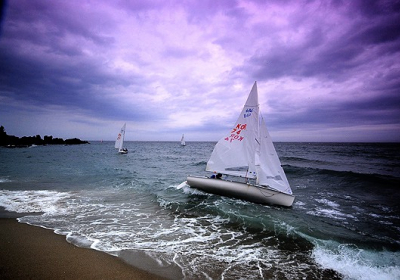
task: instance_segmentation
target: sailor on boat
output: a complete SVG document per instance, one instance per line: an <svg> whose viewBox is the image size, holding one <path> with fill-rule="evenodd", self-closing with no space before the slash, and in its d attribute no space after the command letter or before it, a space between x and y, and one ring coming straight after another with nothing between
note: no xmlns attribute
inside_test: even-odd
<svg viewBox="0 0 400 280"><path fill-rule="evenodd" d="M222 179L222 174L220 173L216 174L218 175L213 174L210 178L217 179Z"/></svg>

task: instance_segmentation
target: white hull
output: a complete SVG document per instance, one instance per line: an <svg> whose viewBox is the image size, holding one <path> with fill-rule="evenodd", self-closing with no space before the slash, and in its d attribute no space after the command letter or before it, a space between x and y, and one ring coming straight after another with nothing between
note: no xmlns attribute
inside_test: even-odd
<svg viewBox="0 0 400 280"><path fill-rule="evenodd" d="M120 154L127 154L128 152L129 151L125 149L121 149L117 152Z"/></svg>
<svg viewBox="0 0 400 280"><path fill-rule="evenodd" d="M248 184L217 179L213 179L205 177L187 176L187 184L191 187L199 189L209 193L213 193L219 195L233 197L261 204L270 204L284 206L288 207L292 206L295 197L293 195L287 194L262 186L256 186Z"/></svg>

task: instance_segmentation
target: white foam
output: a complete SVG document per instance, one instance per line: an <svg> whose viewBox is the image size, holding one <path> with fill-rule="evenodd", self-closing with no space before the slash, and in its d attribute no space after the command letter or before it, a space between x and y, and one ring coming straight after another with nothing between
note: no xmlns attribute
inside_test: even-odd
<svg viewBox="0 0 400 280"><path fill-rule="evenodd" d="M305 203L301 201L297 201L299 200L295 201L294 205L299 209L306 209L306 203Z"/></svg>
<svg viewBox="0 0 400 280"><path fill-rule="evenodd" d="M212 195L207 193L206 193L195 188L191 188L187 183L187 181L185 181L177 185L170 185L169 188L174 188L180 190L181 190L186 194L193 194L208 195Z"/></svg>
<svg viewBox="0 0 400 280"><path fill-rule="evenodd" d="M357 220L356 217L350 214L345 214L335 209L327 209L317 208L313 211L307 211L307 215L308 214L315 216L325 217L338 220L345 220L348 218L355 220Z"/></svg>
<svg viewBox="0 0 400 280"><path fill-rule="evenodd" d="M191 188L191 187L187 185L188 186L186 186L182 189L185 194L203 195L211 196L212 194L204 192L200 190L195 188Z"/></svg>
<svg viewBox="0 0 400 280"><path fill-rule="evenodd" d="M183 182L176 187L178 189L180 189L186 186L187 186L187 181L185 181Z"/></svg>
<svg viewBox="0 0 400 280"><path fill-rule="evenodd" d="M140 250L174 256L173 262L185 269L192 268L192 263L209 263L215 261L228 264L224 269L225 278L229 280L239 266L250 269L253 275L261 276L268 263L274 264L282 260L286 260L287 256L274 247L252 241L252 235L224 224L229 223L229 218L213 214L195 215L186 215L179 211L173 212L163 210L163 204L152 206L141 202L140 197L134 202L122 203L118 200L111 202L106 199L108 192L100 194L96 189L96 195L89 191L81 192L79 194L50 191L0 191L0 205L5 207L10 205L9 211L31 212L45 212L47 215L31 216L27 219L37 225L42 224L55 229L57 233L66 235L68 241L80 246L102 251L115 255L121 250ZM392 263L384 264L380 266L375 263L365 264L367 257L363 257L360 261L352 253L346 260L344 247L338 250L316 245L312 255L318 264L324 267L333 269L346 276L346 279L371 279L365 277L366 273L380 273L391 276L398 276L398 261L392 259ZM317 209L317 215L332 215L339 219L347 216L333 208L325 205L323 209ZM277 223L274 228L291 235L295 230L290 224L282 223ZM205 276L201 266L196 266L192 274ZM205 194L200 191L185 186L182 191ZM225 202L222 198L216 202L216 208L220 204L222 208ZM347 262L354 262L357 271L350 271L354 267ZM290 272L280 268L290 278ZM335 205L327 201L322 201L326 204ZM276 244L274 240L268 244ZM352 246L348 249L356 251ZM254 262L262 265L254 266ZM375 279L391 279L378 277ZM272 241L277 237L271 236Z"/></svg>
<svg viewBox="0 0 400 280"><path fill-rule="evenodd" d="M335 247L330 244L330 246L325 246L317 245L312 252L312 256L323 268L332 269L343 275L345 279L375 280L376 279L385 280L400 279L400 252L389 252L385 251L379 252L360 249L353 245L344 244L338 245Z"/></svg>
<svg viewBox="0 0 400 280"><path fill-rule="evenodd" d="M66 236L66 240L70 243L71 243L79 247L88 248L92 248L93 244L97 241L90 240L87 238L81 236L73 235L72 233L68 233Z"/></svg>
<svg viewBox="0 0 400 280"><path fill-rule="evenodd" d="M347 218L355 220L357 220L356 216L350 214L346 214L341 211L340 210L340 206L338 203L331 201L327 199L316 199L316 201L323 205L321 207L317 207L313 210L307 212L307 214L313 215L315 216L326 217L331 219L342 220L346 220Z"/></svg>
<svg viewBox="0 0 400 280"><path fill-rule="evenodd" d="M13 182L9 179L4 177L0 177L0 183L2 183Z"/></svg>
<svg viewBox="0 0 400 280"><path fill-rule="evenodd" d="M329 206L333 208L335 208L339 207L339 204L336 203L327 199L316 199L316 201L322 204Z"/></svg>
<svg viewBox="0 0 400 280"><path fill-rule="evenodd" d="M0 206L4 207L8 211L20 213L26 213L43 212L46 214L59 213L63 211L60 205L61 201L70 197L70 193L51 191L46 190L28 191L18 191L0 190Z"/></svg>

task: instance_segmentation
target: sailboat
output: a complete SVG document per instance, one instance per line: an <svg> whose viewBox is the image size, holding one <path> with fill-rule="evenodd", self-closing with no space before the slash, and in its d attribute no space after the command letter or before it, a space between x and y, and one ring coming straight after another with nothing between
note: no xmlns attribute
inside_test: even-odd
<svg viewBox="0 0 400 280"><path fill-rule="evenodd" d="M119 134L118 135L115 144L115 149L116 147L118 149L118 153L123 154L127 154L128 152L127 148L123 148L124 138L125 134L126 122L122 127Z"/></svg>
<svg viewBox="0 0 400 280"><path fill-rule="evenodd" d="M184 146L186 145L184 137L184 135L183 133L181 140L181 145Z"/></svg>
<svg viewBox="0 0 400 280"><path fill-rule="evenodd" d="M206 170L218 175L209 177L187 176L187 184L191 187L199 189L207 192L225 196L237 198L257 203L277 205L290 207L295 199L270 136L264 121L260 113L258 101L257 83L255 82L239 117L231 131L224 137L219 140L216 145L206 166ZM224 174L226 178L222 179L221 174Z"/></svg>

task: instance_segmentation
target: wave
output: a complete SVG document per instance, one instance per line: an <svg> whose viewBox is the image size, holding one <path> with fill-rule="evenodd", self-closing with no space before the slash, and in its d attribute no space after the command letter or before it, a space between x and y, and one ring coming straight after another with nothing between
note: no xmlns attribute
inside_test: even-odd
<svg viewBox="0 0 400 280"><path fill-rule="evenodd" d="M4 177L0 177L0 183L4 183L13 182L9 179Z"/></svg>
<svg viewBox="0 0 400 280"><path fill-rule="evenodd" d="M45 214L59 213L61 209L58 204L65 200L70 198L72 194L63 192L44 190L18 191L0 190L0 206L6 210L11 212L22 213L47 213Z"/></svg>
<svg viewBox="0 0 400 280"><path fill-rule="evenodd" d="M78 246L85 247L107 252L117 252L122 250L151 251L160 255L164 254L168 260L175 260L184 267L189 278L200 278L206 273L215 271L214 265L219 265L226 278L234 278L239 275L245 277L244 271L267 278L273 273L292 280L300 275L315 275L316 279L339 279L336 270L349 278L360 279L358 275L364 276L362 269L381 272L384 277L397 275L399 267L390 262L384 267L379 267L374 260L370 265L371 269L365 264L368 258L360 258L354 253L345 255L347 251L319 245L313 238L309 239L297 233L296 227L284 222L291 210L253 204L228 198L220 198L212 195L206 196L193 193L187 196L157 196L160 208L147 203L147 198L142 199L136 194L135 199L126 203L121 203L120 199L114 200L115 192L84 192L85 196L76 196L76 193L69 193L50 191L2 191L0 198L7 198L11 201L3 200L0 205L13 204L11 211L35 212L38 210L47 214L39 216L27 216L20 221L49 228L66 236L67 240ZM341 259L358 262L356 272L347 270L345 261ZM302 263L301 267L296 268L281 265L289 259L295 263ZM316 268L313 259L304 257L304 252L313 252L312 258L324 269ZM171 195L176 194L176 183L167 188ZM338 206L327 200L320 199L321 203L334 207ZM127 197L125 192L119 194L120 198ZM386 260L393 260L392 255L388 254ZM132 242L132 232L135 232L135 242ZM276 264L273 269L265 263ZM191 268L192 263L203 264ZM217 275L208 278L222 278ZM183 187L183 192L191 189ZM189 272L186 267L195 270Z"/></svg>
<svg viewBox="0 0 400 280"><path fill-rule="evenodd" d="M322 168L308 167L302 167L290 165L281 165L284 169L286 174L290 177L311 177L309 176L317 177L321 177L325 176L330 179L334 178L339 179L343 179L349 183L353 183L352 187L359 186L361 182L368 183L368 185L378 185L382 187L386 187L398 189L400 178L398 177L387 175L368 173L360 173L352 171L341 171L329 169Z"/></svg>
<svg viewBox="0 0 400 280"><path fill-rule="evenodd" d="M380 251L374 251L361 249L354 245L348 244L340 244L330 241L322 243L318 241L312 252L312 256L318 264L327 269L331 269L340 273L346 279L358 279L369 280L380 279L385 280L400 279L400 252Z"/></svg>
<svg viewBox="0 0 400 280"><path fill-rule="evenodd" d="M206 166L207 164L207 162L205 161L198 161L200 162L195 162L191 165L194 166Z"/></svg>
<svg viewBox="0 0 400 280"><path fill-rule="evenodd" d="M299 157L295 157L291 156L292 157L282 157L280 158L282 162L293 162L304 163L321 164L326 164L330 162L319 160L314 160Z"/></svg>

